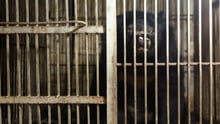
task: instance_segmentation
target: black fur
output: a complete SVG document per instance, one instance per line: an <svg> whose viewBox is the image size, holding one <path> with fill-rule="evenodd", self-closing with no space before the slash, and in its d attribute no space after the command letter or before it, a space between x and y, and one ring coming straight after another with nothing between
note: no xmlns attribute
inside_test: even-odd
<svg viewBox="0 0 220 124"><path fill-rule="evenodd" d="M134 74L134 54L133 17L133 12L126 12L126 62L132 64L132 66L127 66L127 83L127 96L124 95L124 86L123 67L118 67L118 75L117 73L118 81L118 123L120 124L124 124L124 97L127 97L127 119L128 124L134 123L134 82L133 78ZM144 99L147 99L148 108L147 106L148 114L148 122L151 124L155 123L155 66L147 66L147 98L145 98L144 89L144 66L137 66L137 74L136 72L137 80L137 120L138 124L143 124L145 120L144 104ZM147 62L150 63L155 64L155 22L154 15L150 13L147 13L147 40L143 39L144 37L144 13L137 11L136 14L136 62L140 63L144 63L144 50L143 46L146 42L147 50ZM166 66L157 66L158 68L157 72L158 90L158 112L159 124L167 124L166 95L166 86L167 82L166 73ZM171 124L177 124L178 112L178 104L177 100L178 88L177 90L178 83L177 66L169 66L169 70L170 102L170 120ZM157 57L158 62L166 63L166 55L166 21L164 13L158 13L158 33L157 48L158 52ZM117 18L117 63L124 63L124 40L123 33L123 15L119 15ZM101 95L106 96L106 54L106 46L105 33L103 37L102 50L101 60L100 67L100 90ZM169 25L169 62L177 62L177 47L174 29ZM184 101L183 71L181 66L180 71L181 80L180 78L180 101L181 115L183 115ZM102 106L101 111L101 124L104 124L106 121L106 106ZM96 90L95 85L96 78L95 77L91 87L91 95L95 95ZM91 113L91 122L95 124L96 117L94 117L95 113Z"/></svg>

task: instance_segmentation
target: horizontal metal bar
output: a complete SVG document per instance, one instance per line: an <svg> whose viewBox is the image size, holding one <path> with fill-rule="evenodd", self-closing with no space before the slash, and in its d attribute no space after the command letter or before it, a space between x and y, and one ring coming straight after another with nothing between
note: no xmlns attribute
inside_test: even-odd
<svg viewBox="0 0 220 124"><path fill-rule="evenodd" d="M185 62L179 62L179 65L184 66L189 65L193 66L200 65L200 64L204 66L208 65L219 66L220 64L220 62L211 62L213 63L207 62L200 62L202 63L198 62L189 62L191 63ZM167 65L167 63L165 62L158 62L157 65L159 66L163 66ZM175 66L178 64L175 62L172 62L168 63L169 66ZM146 65L149 66L153 66L156 64L151 62L148 63L147 61ZM143 63L137 63L134 65L138 66L142 66L145 64ZM135 64L131 63L126 63L126 66L132 66ZM125 64L123 63L117 63L117 66L122 66Z"/></svg>
<svg viewBox="0 0 220 124"><path fill-rule="evenodd" d="M98 96L1 96L0 99L0 104L102 104L107 103L104 101L106 101L104 97Z"/></svg>
<svg viewBox="0 0 220 124"><path fill-rule="evenodd" d="M76 33L96 33L97 34L104 33L104 29L103 26L86 26L88 27L84 27L79 29L74 32Z"/></svg>
<svg viewBox="0 0 220 124"><path fill-rule="evenodd" d="M59 34L76 33L103 33L104 31L103 26L89 26L85 27L73 26L0 26L0 34Z"/></svg>
<svg viewBox="0 0 220 124"><path fill-rule="evenodd" d="M40 22L8 22L10 21L2 22L1 20L0 24L3 25L39 25L54 24L75 24L82 25L86 25L86 22L84 21L76 20L78 21L74 20L69 20L71 21L54 21Z"/></svg>

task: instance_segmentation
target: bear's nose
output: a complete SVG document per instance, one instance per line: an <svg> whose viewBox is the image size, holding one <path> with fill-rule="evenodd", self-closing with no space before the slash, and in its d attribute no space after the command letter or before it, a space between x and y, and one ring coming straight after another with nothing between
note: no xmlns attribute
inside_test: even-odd
<svg viewBox="0 0 220 124"><path fill-rule="evenodd" d="M145 41L144 36L140 35L137 35L136 39L137 41L137 47L144 47L145 42L146 43L146 47L148 50L151 46L151 39L147 37L146 36L146 40Z"/></svg>

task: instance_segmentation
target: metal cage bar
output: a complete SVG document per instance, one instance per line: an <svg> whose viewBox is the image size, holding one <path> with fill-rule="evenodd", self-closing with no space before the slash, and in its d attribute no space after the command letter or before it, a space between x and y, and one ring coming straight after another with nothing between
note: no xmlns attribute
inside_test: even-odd
<svg viewBox="0 0 220 124"><path fill-rule="evenodd" d="M117 72L116 63L117 63L116 58L116 36L116 0L106 0L106 11L107 9L106 15L109 15L107 16L106 17L106 26L107 38L106 43L108 47L107 48L107 60L106 65L108 65L107 68L108 72L107 70L107 107L107 124L117 124L117 85L116 80L117 82L116 76Z"/></svg>
<svg viewBox="0 0 220 124"><path fill-rule="evenodd" d="M170 15L169 10L169 0L167 0L166 3L166 45L167 43L166 50L166 73L167 73L166 77L167 85L166 83L167 89L167 97L166 95L167 99L167 104L166 102L167 106L166 104L167 108L167 124L170 124L170 94L169 96L170 92L169 92L170 90L170 82L169 84L170 80L170 75L169 71L170 73L169 69L170 71L169 60L170 60L169 57L170 56L169 53L170 48L169 45L169 39L170 41L169 32L169 22L170 24L169 19L169 13Z"/></svg>
<svg viewBox="0 0 220 124"><path fill-rule="evenodd" d="M190 13L191 7L190 9L191 5L190 0L187 0L187 27L188 25L187 29L188 28L187 32L188 30L187 37L187 48L188 52L187 59L188 64L187 67L187 95L188 99L187 97L188 103L187 101L188 111L188 121L187 119L188 124L191 124L191 101L190 97L191 91L190 92L191 88L190 87L191 83L190 85L191 75L191 63L190 56L191 52L190 43L191 39L190 38L191 33L190 26L191 26L190 23Z"/></svg>
<svg viewBox="0 0 220 124"><path fill-rule="evenodd" d="M155 0L154 10L155 12L154 11L155 15L155 21L154 19L155 27L155 58L154 63L155 63L154 67L155 71L155 123L158 124L159 122L158 118L159 119L158 115L159 117L158 108L158 48L157 50L158 44L158 10L157 6L158 4L158 0Z"/></svg>

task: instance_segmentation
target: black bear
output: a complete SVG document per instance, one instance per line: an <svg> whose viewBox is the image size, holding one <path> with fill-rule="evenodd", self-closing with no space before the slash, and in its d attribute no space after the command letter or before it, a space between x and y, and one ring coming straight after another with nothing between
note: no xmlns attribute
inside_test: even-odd
<svg viewBox="0 0 220 124"><path fill-rule="evenodd" d="M126 122L129 124L133 124L136 119L138 124L144 124L147 119L149 124L154 124L156 115L155 108L155 96L158 100L158 120L159 124L166 124L167 122L167 69L165 65L155 66L155 59L156 59L158 63L165 63L167 59L166 52L167 45L166 38L166 21L165 14L162 12L158 14L157 43L157 47L155 50L155 18L154 14L136 11L136 36L134 36L133 10L126 13L126 32L124 32L123 21L123 15L119 15L117 18L117 62L123 64L123 62L129 63L126 67L127 82L124 82L124 70L123 66L118 66L117 70L118 102L118 123L123 124L125 121L125 112L124 108L125 103L124 98L126 98ZM173 66L169 66L169 83L170 123L173 124L177 124L178 122L178 70L175 64ZM106 96L106 51L106 47L105 33L103 37L101 60L99 74L100 72L100 95ZM169 62L176 63L177 59L177 45L175 36L175 32L171 25L169 27ZM180 113L183 117L184 101L183 71L183 70L181 66L180 71ZM106 106L102 106L100 109L101 113L100 119L100 123L102 124L106 123ZM146 39L144 39L144 13L147 17L147 30ZM95 84L96 78L95 78L91 85L91 95L95 95L96 91ZM143 64L145 60L149 63L151 63L151 66L147 66L147 75L145 76ZM95 114L92 108L91 120L91 124L96 123L96 117L92 118ZM158 84L157 87L158 91L158 95L155 95L155 85L156 79ZM136 67L136 71L134 71L134 61L140 64ZM148 115L146 120L145 111L145 106L147 103L147 111ZM147 81L147 89L144 88L144 79L148 80ZM124 47L124 37L124 33L126 33L126 46ZM126 60L124 60L124 48L126 49ZM136 90L134 90L134 82L136 82ZM127 94L124 96L124 89L126 89ZM136 75L136 81L134 81L134 75ZM124 83L126 83L126 88L124 88ZM146 44L146 49L144 48L144 44ZM155 53L157 53L157 57L155 58ZM134 44L134 39L137 41ZM183 122L182 117L181 118L181 122ZM136 94L134 98L134 93ZM143 53L146 51L146 54ZM156 66L157 68L155 71Z"/></svg>

